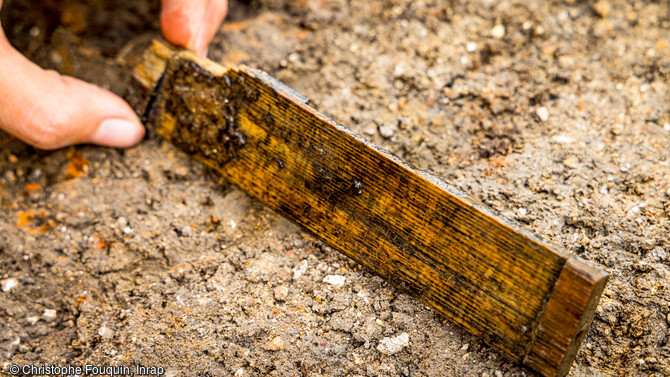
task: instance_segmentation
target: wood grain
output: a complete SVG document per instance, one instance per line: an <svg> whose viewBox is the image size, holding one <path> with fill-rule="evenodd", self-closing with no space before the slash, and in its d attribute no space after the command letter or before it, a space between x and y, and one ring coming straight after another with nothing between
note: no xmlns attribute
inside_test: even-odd
<svg viewBox="0 0 670 377"><path fill-rule="evenodd" d="M148 52L144 63L136 69L127 97L151 128L186 152L219 172L232 183L393 284L409 292L428 306L502 351L509 357L525 364L546 376L562 376L568 373L607 280L607 275L575 257L542 242L430 174L418 171L305 105L305 99L263 73L242 67L225 68L186 52L171 54L157 43Z"/></svg>

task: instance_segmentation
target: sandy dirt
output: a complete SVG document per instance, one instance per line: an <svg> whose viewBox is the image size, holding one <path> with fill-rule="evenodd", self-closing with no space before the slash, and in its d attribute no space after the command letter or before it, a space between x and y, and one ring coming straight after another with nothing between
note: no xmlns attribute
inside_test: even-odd
<svg viewBox="0 0 670 377"><path fill-rule="evenodd" d="M670 4L665 1L468 1L268 0L231 3L231 14L210 49L209 57L220 62L261 68L307 96L317 109L419 168L429 170L548 241L600 266L612 276L570 376L670 376L670 87ZM165 366L168 376L350 376L533 376L533 372L511 361L325 245L154 136L128 151L86 146L50 152L38 151L4 134L0 160L0 371L15 363ZM158 4L154 2L85 0L53 1L5 0L2 23L13 44L39 64L122 93L131 68L150 39L157 35Z"/></svg>

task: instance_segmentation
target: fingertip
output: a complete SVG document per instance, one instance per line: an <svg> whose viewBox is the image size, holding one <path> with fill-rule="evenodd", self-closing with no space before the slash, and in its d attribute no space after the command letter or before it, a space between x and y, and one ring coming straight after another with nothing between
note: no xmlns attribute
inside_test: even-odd
<svg viewBox="0 0 670 377"><path fill-rule="evenodd" d="M8 54L0 55L0 64L3 68L0 78L0 96L2 104L0 108L0 128L41 149L55 149L70 145L89 142L117 147L129 147L140 141L144 135L144 129L138 117L132 109L124 100L107 90L71 77L63 76L54 71L45 71L14 50L10 50Z"/></svg>
<svg viewBox="0 0 670 377"><path fill-rule="evenodd" d="M125 148L133 146L140 142L143 138L145 134L145 128L137 121L120 118L107 118L102 121L97 128L88 141L98 145L121 148Z"/></svg>
<svg viewBox="0 0 670 377"><path fill-rule="evenodd" d="M160 18L161 29L164 36L167 41L177 46L189 48L189 45L195 33L192 31L190 19L185 11L181 8L175 5L175 1L164 0Z"/></svg>
<svg viewBox="0 0 670 377"><path fill-rule="evenodd" d="M161 27L164 37L171 43L178 46L187 48L200 54L206 56L209 44L218 30L227 13L227 0L163 0L161 14Z"/></svg>
<svg viewBox="0 0 670 377"><path fill-rule="evenodd" d="M86 124L76 128L71 132L80 134L75 142L91 143L99 145L121 148L125 148L133 146L140 142L144 136L145 130L140 120L133 109L122 99L115 94L109 91L88 83L68 77L64 77L68 84L68 90L73 101L83 103L88 98L95 98L93 105L80 112L76 122L86 122Z"/></svg>

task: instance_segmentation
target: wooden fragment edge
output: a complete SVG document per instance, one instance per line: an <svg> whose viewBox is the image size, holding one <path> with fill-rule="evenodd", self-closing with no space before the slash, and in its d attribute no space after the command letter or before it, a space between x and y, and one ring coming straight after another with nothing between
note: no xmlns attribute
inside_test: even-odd
<svg viewBox="0 0 670 377"><path fill-rule="evenodd" d="M606 273L595 268L577 257L566 255L566 260L545 303L542 311L535 322L532 339L524 354L512 357L545 376L565 376L569 372L583 339L594 316L596 307L609 278ZM204 67L214 72L224 72L228 69L208 60L186 52L180 52L158 41L154 41L150 48L146 51L141 63L133 71L125 97L144 122L155 95L154 91L160 82L169 61L175 54L191 58ZM307 105L307 99L264 72L244 67L239 68L243 70L289 98L302 108L325 119L321 114ZM492 215L488 209L482 206L476 206L481 210ZM389 154L392 159L405 166L403 162ZM428 180L435 183L435 177L427 176ZM534 240L533 235L521 230ZM358 136L346 129L344 130L358 138ZM341 128L337 123L327 120ZM504 219L494 216L505 223Z"/></svg>
<svg viewBox="0 0 670 377"><path fill-rule="evenodd" d="M567 261L562 269L543 312L540 316L534 334L534 338L526 355L522 360L523 364L537 371L546 376L553 376L562 377L568 374L585 335L594 316L601 295L610 277L604 272L596 269L577 257L572 256Z"/></svg>
<svg viewBox="0 0 670 377"><path fill-rule="evenodd" d="M157 40L153 40L149 48L145 51L139 64L134 68L124 95L125 99L136 112L143 122L146 122L145 111L150 107L150 103L154 96L154 90L162 77L169 60L177 51L168 45Z"/></svg>

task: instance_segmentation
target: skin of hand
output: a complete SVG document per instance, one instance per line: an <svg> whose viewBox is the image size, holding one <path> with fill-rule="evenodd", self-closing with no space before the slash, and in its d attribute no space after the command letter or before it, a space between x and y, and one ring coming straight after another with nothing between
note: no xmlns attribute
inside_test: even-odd
<svg viewBox="0 0 670 377"><path fill-rule="evenodd" d="M23 56L10 45L0 24L0 128L37 148L51 150L74 144L87 143L123 148L135 145L144 138L145 130L135 113L125 101L109 91L50 70L44 70ZM165 38L173 44L193 50L203 55L207 54L207 47L217 31L227 12L227 0L162 0L161 27Z"/></svg>

